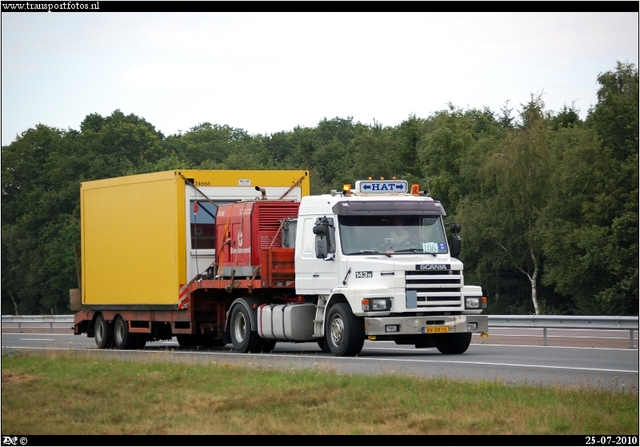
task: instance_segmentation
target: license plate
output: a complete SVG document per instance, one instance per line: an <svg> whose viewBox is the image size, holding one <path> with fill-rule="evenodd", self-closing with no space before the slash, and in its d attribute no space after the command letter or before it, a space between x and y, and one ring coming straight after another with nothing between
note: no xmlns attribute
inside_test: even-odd
<svg viewBox="0 0 640 447"><path fill-rule="evenodd" d="M436 326L432 327L423 327L422 329L422 333L448 333L449 331L449 327L447 326Z"/></svg>

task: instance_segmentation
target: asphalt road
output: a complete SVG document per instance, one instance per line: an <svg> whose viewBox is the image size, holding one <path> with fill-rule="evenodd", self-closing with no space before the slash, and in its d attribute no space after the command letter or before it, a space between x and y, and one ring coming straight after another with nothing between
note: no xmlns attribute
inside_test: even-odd
<svg viewBox="0 0 640 447"><path fill-rule="evenodd" d="M511 329L502 330L486 339L475 338L468 351L461 355L442 355L435 349L416 349L410 346L399 346L392 342L367 342L359 356L351 358L339 358L322 352L315 343L278 343L272 354L241 354L233 351L230 345L223 348L189 349L180 348L175 340L149 343L145 349L137 351L97 350L93 338L63 334L37 333L2 333L2 355L19 350L71 351L85 355L132 360L164 361L209 364L227 364L259 369L312 369L348 374L394 374L426 378L445 377L456 380L475 381L494 381L509 385L523 384L613 390L623 392L638 392L638 349L629 349L629 333L624 331L599 331L594 342L593 331L552 333L550 329L547 336L548 346L542 346L542 334L529 334ZM618 345L617 347L561 346L565 343L576 345ZM605 333L611 332L610 337L604 337ZM519 342L526 339L525 345Z"/></svg>

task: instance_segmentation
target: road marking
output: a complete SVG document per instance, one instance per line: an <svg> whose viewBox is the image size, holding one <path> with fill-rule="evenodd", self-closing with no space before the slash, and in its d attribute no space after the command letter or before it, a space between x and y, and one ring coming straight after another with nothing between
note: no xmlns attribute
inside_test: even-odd
<svg viewBox="0 0 640 447"><path fill-rule="evenodd" d="M344 362L348 361L387 362L433 364L454 364L505 367L514 367L538 369L605 372L638 374L638 370L609 369L603 368L570 367L547 365L538 365L511 363L503 363L487 362L444 360L431 359L427 360L419 359L396 359L373 357L345 357L304 355L272 353L240 354L232 351L226 352L194 351L170 351L175 355L208 355L213 354L230 355L239 359L253 356L263 358L268 358L274 360L292 358L303 360L316 360L329 359ZM163 352L150 349L143 350L117 350L118 353L133 355L142 353ZM63 350L68 348L36 348L29 348L35 350L41 349L44 350ZM81 348L76 351L96 351L95 347L91 349ZM7 345L2 348L9 348ZM318 355L322 352L318 350Z"/></svg>
<svg viewBox="0 0 640 447"><path fill-rule="evenodd" d="M55 339L49 338L21 338L20 341L55 341Z"/></svg>

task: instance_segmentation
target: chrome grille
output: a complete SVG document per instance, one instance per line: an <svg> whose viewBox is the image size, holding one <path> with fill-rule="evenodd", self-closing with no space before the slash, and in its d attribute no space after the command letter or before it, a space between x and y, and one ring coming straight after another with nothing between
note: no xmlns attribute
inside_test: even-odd
<svg viewBox="0 0 640 447"><path fill-rule="evenodd" d="M459 308L462 304L461 296L462 280L463 276L462 271L456 270L441 270L439 271L406 271L405 280L406 291L415 291L417 295L417 306L423 308Z"/></svg>

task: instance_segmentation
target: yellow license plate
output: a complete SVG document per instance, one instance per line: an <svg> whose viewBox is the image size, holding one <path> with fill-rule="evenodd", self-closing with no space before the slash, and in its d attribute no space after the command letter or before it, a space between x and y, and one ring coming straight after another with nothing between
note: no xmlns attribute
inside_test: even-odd
<svg viewBox="0 0 640 447"><path fill-rule="evenodd" d="M425 333L448 333L449 331L449 327L447 326L435 326L433 327L429 327L423 328L422 332Z"/></svg>

